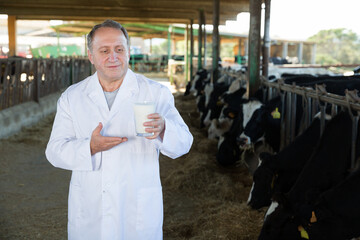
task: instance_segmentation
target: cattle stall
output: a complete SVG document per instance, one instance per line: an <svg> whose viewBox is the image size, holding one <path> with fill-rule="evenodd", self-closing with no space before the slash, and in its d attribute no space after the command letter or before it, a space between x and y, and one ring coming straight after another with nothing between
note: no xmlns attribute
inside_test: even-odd
<svg viewBox="0 0 360 240"><path fill-rule="evenodd" d="M321 117L321 133L324 129L326 112L324 111L329 103L331 106L331 115L333 116L338 113L339 108L347 109L351 117L353 130L352 133L352 168L354 168L356 164L355 159L355 149L360 109L360 99L357 94L357 90L350 91L346 90L345 95L343 96L327 92L325 86L316 84L315 89L308 87L304 87L286 84L280 78L277 83L273 82L270 82L263 78L262 81L262 85L265 89L268 98L271 98L275 95L279 94L283 102L285 102L285 98L287 98L286 104L283 104L283 115L281 119L281 146L282 148L294 140L295 136L296 103L298 96L302 96L302 104L305 110L302 121L303 129L307 128L316 113L320 111Z"/></svg>
<svg viewBox="0 0 360 240"><path fill-rule="evenodd" d="M348 109L353 122L352 149L352 167L356 166L355 151L356 135L360 111L360 98L357 89L351 90L353 91L345 90L344 95L334 94L326 91L326 84L315 84L314 88L303 86L297 86L295 83L291 84L286 84L283 78L269 80L262 76L261 77L261 85L260 87L263 91L263 99L269 100L277 96L281 98L282 103L281 116L281 134L280 149L282 149L294 140L296 136L302 132L310 125L313 118L320 111L321 123L321 132L323 131L325 123L326 108L331 106L331 117L338 113L339 109ZM299 97L304 110L303 115L301 117L301 127L300 131L296 132L295 121L298 116L296 116L297 109L296 108ZM241 78L241 75L232 71L227 70L222 73L237 78Z"/></svg>

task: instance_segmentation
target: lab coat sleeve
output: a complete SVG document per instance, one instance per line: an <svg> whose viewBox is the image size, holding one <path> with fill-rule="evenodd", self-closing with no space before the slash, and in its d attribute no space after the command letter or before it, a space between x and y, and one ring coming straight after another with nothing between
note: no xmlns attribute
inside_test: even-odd
<svg viewBox="0 0 360 240"><path fill-rule="evenodd" d="M50 138L45 152L48 160L53 166L67 170L88 171L98 170L100 168L101 160L101 152L98 153L91 156L90 145L91 134L85 137L78 137L76 136L74 123L70 108L70 104L67 97L67 93L65 91L57 102L57 110Z"/></svg>
<svg viewBox="0 0 360 240"><path fill-rule="evenodd" d="M155 144L162 154L174 159L184 154L188 153L191 147L193 141L193 137L189 130L188 126L185 123L177 110L174 105L174 98L170 91L165 91L159 99L163 106L160 110L160 114L161 114L165 121L165 131L163 139L159 137L155 140Z"/></svg>

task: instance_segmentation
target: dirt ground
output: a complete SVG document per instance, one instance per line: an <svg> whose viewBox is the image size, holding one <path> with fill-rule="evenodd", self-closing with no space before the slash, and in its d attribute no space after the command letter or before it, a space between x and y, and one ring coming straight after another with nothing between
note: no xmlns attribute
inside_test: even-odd
<svg viewBox="0 0 360 240"><path fill-rule="evenodd" d="M205 130L198 128L199 122L199 115L196 110L195 99L191 97L185 97L180 93L175 93L175 100L177 108L187 123L194 137L194 143L190 152L184 156L174 160L160 156L160 167L164 196L164 239L227 239L250 240L257 239L262 223L266 208L259 211L250 209L246 204L252 181L249 171L245 166L226 168L219 166L216 162L215 156L217 147L217 141L207 139ZM68 185L70 180L70 172L55 168L47 162L44 152L50 133L54 114L40 121L37 125L30 128L25 128L19 133L0 142L0 239L66 239Z"/></svg>

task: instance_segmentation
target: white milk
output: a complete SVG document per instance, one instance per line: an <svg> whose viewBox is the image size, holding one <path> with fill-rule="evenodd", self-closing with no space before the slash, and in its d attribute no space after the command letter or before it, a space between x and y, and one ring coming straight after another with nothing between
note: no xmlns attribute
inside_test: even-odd
<svg viewBox="0 0 360 240"><path fill-rule="evenodd" d="M151 120L147 118L147 115L154 113L155 113L155 103L153 102L149 102L143 101L145 102L138 102L134 103L135 124L135 125L137 136L152 136L153 134L154 133L149 133L145 131L145 126L143 126L143 123Z"/></svg>

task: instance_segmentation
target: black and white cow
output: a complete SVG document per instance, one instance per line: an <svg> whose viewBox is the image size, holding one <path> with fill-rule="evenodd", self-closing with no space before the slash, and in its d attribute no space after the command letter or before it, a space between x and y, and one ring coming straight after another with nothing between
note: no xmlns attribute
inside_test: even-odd
<svg viewBox="0 0 360 240"><path fill-rule="evenodd" d="M277 154L273 154L266 152L260 153L259 158L259 165L253 175L253 183L248 200L248 204L255 209L270 205L272 195L277 192L287 193L295 182L305 164L311 156L320 138L321 124L320 118L316 117L308 128ZM329 117L325 120L330 120L330 115Z"/></svg>
<svg viewBox="0 0 360 240"><path fill-rule="evenodd" d="M221 136L218 145L217 160L220 164L225 165L230 165L234 163L239 160L240 153L244 150L239 149L239 143L237 139L239 135L243 132L244 127L247 123L251 117L254 111L259 108L263 104L257 100L244 100L244 103L240 107L238 112L236 108L231 111L230 107L228 112L224 110L225 114L230 116L228 117L230 118L234 117L231 127L229 131L224 134L224 136Z"/></svg>
<svg viewBox="0 0 360 240"><path fill-rule="evenodd" d="M248 148L258 141L262 140L266 143L272 148L274 152L278 152L280 147L281 115L282 102L280 97L276 97L261 105L251 114L249 119L244 127L244 131L239 137L240 144L244 149ZM301 110L301 106L296 109L300 112L296 116L300 116L303 114L299 111ZM296 124L299 125L300 122L300 117Z"/></svg>
<svg viewBox="0 0 360 240"><path fill-rule="evenodd" d="M241 88L236 91L230 94L228 93L222 96L220 100L222 107L220 115L217 119L213 113L209 114L209 120L211 123L208 129L208 139L212 139L221 137L224 133L228 131L233 123L233 120L238 114L242 109L242 103L249 101L243 97L246 91L246 88Z"/></svg>
<svg viewBox="0 0 360 240"><path fill-rule="evenodd" d="M283 195L283 198L277 198L274 195L274 199L268 210L259 238L259 240L273 240L292 239L290 235L284 231L284 227L296 214L304 204L313 204L321 193L330 189L345 179L348 174L351 162L350 158L351 152L352 121L348 113L342 111L331 119L326 126L319 142L318 146L311 157L305 165L295 183L289 192Z"/></svg>
<svg viewBox="0 0 360 240"><path fill-rule="evenodd" d="M360 237L360 209L358 205L360 201L360 193L359 189L360 183L360 170L357 170L335 187L323 193L313 206L303 206L297 216L302 216L300 220L301 225L308 234L309 239L338 240L342 240L351 239L356 237Z"/></svg>
<svg viewBox="0 0 360 240"><path fill-rule="evenodd" d="M360 169L352 173L344 180L332 188L322 193L316 200L314 204L304 204L298 207L297 212L293 215L291 215L281 228L282 235L287 237L286 239L303 240L303 239L324 240L347 240L360 237L360 208L357 206L360 201L360 193L359 189L360 181ZM286 206L286 199L282 199L285 203ZM284 239L286 238L276 238L279 239Z"/></svg>

